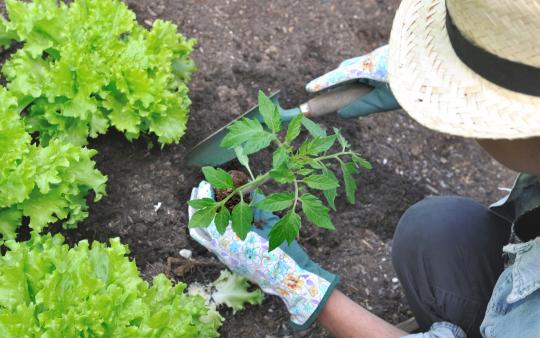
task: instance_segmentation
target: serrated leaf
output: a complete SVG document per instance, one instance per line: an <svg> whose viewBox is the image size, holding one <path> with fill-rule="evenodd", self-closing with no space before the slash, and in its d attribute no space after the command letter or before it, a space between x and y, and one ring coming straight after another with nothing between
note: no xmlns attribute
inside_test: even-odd
<svg viewBox="0 0 540 338"><path fill-rule="evenodd" d="M259 111L263 117L265 123L269 128L271 130L275 133L279 132L281 128L281 119L278 108L274 105L270 99L261 91L259 91L258 97Z"/></svg>
<svg viewBox="0 0 540 338"><path fill-rule="evenodd" d="M216 208L212 207L207 207L205 208L199 209L199 210L195 212L189 221L188 226L190 228L202 228L207 227L210 225L216 214Z"/></svg>
<svg viewBox="0 0 540 338"><path fill-rule="evenodd" d="M261 124L258 120L254 119L243 118L228 127L228 132L221 143L221 147L228 148L234 148L240 146L244 143L261 143L261 140L267 141L268 139L272 139L273 135L264 130ZM250 154L249 153L246 148L246 154Z"/></svg>
<svg viewBox="0 0 540 338"><path fill-rule="evenodd" d="M340 129L334 127L333 130L335 134L337 137L337 139L341 146L345 149L349 148L351 146L347 140L345 139L341 133Z"/></svg>
<svg viewBox="0 0 540 338"><path fill-rule="evenodd" d="M269 133L265 133L256 139L248 141L243 145L244 152L246 155L250 155L268 147L271 143L273 139L273 135Z"/></svg>
<svg viewBox="0 0 540 338"><path fill-rule="evenodd" d="M315 171L312 169L308 168L304 168L299 170L298 169L297 174L304 176L307 176L313 173Z"/></svg>
<svg viewBox="0 0 540 338"><path fill-rule="evenodd" d="M295 212L291 210L282 218L278 222L274 224L269 234L269 251L271 251L278 247L285 241L287 241L289 245L295 240L299 233L301 219Z"/></svg>
<svg viewBox="0 0 540 338"><path fill-rule="evenodd" d="M223 206L216 215L214 219L214 222L217 230L221 235L225 232L230 220L231 216L228 209L224 206Z"/></svg>
<svg viewBox="0 0 540 338"><path fill-rule="evenodd" d="M294 199L294 194L289 192L283 192L277 193L272 194L260 201L255 204L255 207L269 212L273 212L282 210L288 208L293 205Z"/></svg>
<svg viewBox="0 0 540 338"><path fill-rule="evenodd" d="M241 147L235 147L234 150L237 158L240 163L240 164L249 169L249 160L248 156L244 153L244 149Z"/></svg>
<svg viewBox="0 0 540 338"><path fill-rule="evenodd" d="M346 197L350 204L354 204L356 199L356 192L357 188L356 183L354 176L358 171L353 163L341 163L341 168L343 173L343 177L345 184Z"/></svg>
<svg viewBox="0 0 540 338"><path fill-rule="evenodd" d="M326 151L332 147L336 140L336 135L330 135L332 136L322 137L317 137L311 140L308 144L305 152L311 155L318 155Z"/></svg>
<svg viewBox="0 0 540 338"><path fill-rule="evenodd" d="M270 174L271 178L278 182L283 184L285 183L289 183L294 181L295 177L291 170L289 169L284 165L282 165L282 166L276 169L271 170L269 174Z"/></svg>
<svg viewBox="0 0 540 338"><path fill-rule="evenodd" d="M232 227L234 231L240 239L244 240L251 229L253 221L253 212L249 205L242 200L234 208L232 214Z"/></svg>
<svg viewBox="0 0 540 338"><path fill-rule="evenodd" d="M363 158L355 154L353 154L352 157L353 162L358 165L358 166L363 167L369 170L373 169L373 168L370 162Z"/></svg>
<svg viewBox="0 0 540 338"><path fill-rule="evenodd" d="M337 188L333 188L335 189L324 190L323 193L328 204L334 211L336 211L335 200L335 199L337 195Z"/></svg>
<svg viewBox="0 0 540 338"><path fill-rule="evenodd" d="M301 130L302 120L302 115L300 114L291 120L288 126L286 137L287 142L291 142L299 136Z"/></svg>
<svg viewBox="0 0 540 338"><path fill-rule="evenodd" d="M278 168L288 161L288 157L287 153L285 149L280 147L281 148L276 149L273 154L272 164L273 168Z"/></svg>
<svg viewBox="0 0 540 338"><path fill-rule="evenodd" d="M201 209L206 207L210 207L216 204L215 200L211 198L204 198L202 199L192 200L188 201L188 205L196 209Z"/></svg>
<svg viewBox="0 0 540 338"><path fill-rule="evenodd" d="M331 230L335 230L335 227L332 222L328 214L329 210L317 197L311 194L307 193L302 195L300 199L302 203L302 209L309 221L314 224L322 228Z"/></svg>
<svg viewBox="0 0 540 338"><path fill-rule="evenodd" d="M337 195L337 188L333 188L333 189L324 190L323 193L328 204L334 211L336 210L335 201L335 199ZM328 176L333 180L338 181L334 173L330 170L324 167L323 171L323 175Z"/></svg>
<svg viewBox="0 0 540 338"><path fill-rule="evenodd" d="M327 136L326 130L324 129L318 124L314 122L308 118L304 116L302 116L302 125L307 129L311 136L316 137L323 137Z"/></svg>
<svg viewBox="0 0 540 338"><path fill-rule="evenodd" d="M339 186L339 182L331 177L330 176L318 175L312 175L303 179L303 182L309 187L313 189L322 190L328 190L336 188Z"/></svg>
<svg viewBox="0 0 540 338"><path fill-rule="evenodd" d="M234 183L232 178L229 173L228 173L222 169L218 168L208 167L209 166L201 168L206 180L215 188L219 189L223 189L234 188Z"/></svg>

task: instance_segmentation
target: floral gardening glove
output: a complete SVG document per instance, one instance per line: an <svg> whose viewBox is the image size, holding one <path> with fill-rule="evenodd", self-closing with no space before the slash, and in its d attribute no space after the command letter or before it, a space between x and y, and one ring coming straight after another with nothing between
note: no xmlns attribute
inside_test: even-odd
<svg viewBox="0 0 540 338"><path fill-rule="evenodd" d="M366 55L349 59L342 62L338 68L310 82L306 86L307 92L316 92L333 87L337 85L356 80L374 87L373 91L367 95L359 98L341 109L337 112L340 117L345 118L349 118L369 115L373 113L388 111L400 108L399 104L392 93L388 84L387 61L388 63L388 45L385 45Z"/></svg>
<svg viewBox="0 0 540 338"><path fill-rule="evenodd" d="M223 235L219 234L213 222L206 228L193 228L189 230L192 237L214 254L233 271L255 283L266 293L279 296L285 303L291 315L290 325L297 330L303 330L309 327L315 320L322 309L339 280L339 277L326 271L312 261L295 240L289 245L285 243L268 253L269 244L268 235L271 227L280 219L273 214L255 208L254 213L254 223L263 227L254 226L243 242L229 226ZM197 188L192 189L191 199L214 198L214 191L209 183L202 181ZM189 218L197 211L189 206ZM255 201L262 199L260 195L255 197Z"/></svg>

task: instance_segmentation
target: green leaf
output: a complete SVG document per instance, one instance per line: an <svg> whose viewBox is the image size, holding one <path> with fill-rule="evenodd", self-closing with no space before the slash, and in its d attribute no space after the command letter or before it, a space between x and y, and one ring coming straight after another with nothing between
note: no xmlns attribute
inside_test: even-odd
<svg viewBox="0 0 540 338"><path fill-rule="evenodd" d="M229 188L234 189L234 183L232 178L229 173L228 173L222 169L218 168L208 167L209 166L201 168L206 179L215 189L227 189Z"/></svg>
<svg viewBox="0 0 540 338"><path fill-rule="evenodd" d="M211 198L204 198L202 199L192 200L188 201L188 205L196 209L201 209L206 207L210 207L216 204L215 200Z"/></svg>
<svg viewBox="0 0 540 338"><path fill-rule="evenodd" d="M272 141L274 136L273 135L269 133L265 133L265 134L256 139L248 141L243 145L245 155L249 155L255 153L261 150L266 148L270 145Z"/></svg>
<svg viewBox="0 0 540 338"><path fill-rule="evenodd" d="M337 195L337 188L333 188L335 189L324 190L323 193L324 196L329 206L335 211L336 211L335 199Z"/></svg>
<svg viewBox="0 0 540 338"><path fill-rule="evenodd" d="M336 140L336 135L330 135L332 136L322 137L317 137L312 140L309 142L305 151L309 154L312 155L318 155L328 150L332 147Z"/></svg>
<svg viewBox="0 0 540 338"><path fill-rule="evenodd" d="M302 195L300 199L302 203L302 209L309 221L314 224L322 228L333 230L335 230L335 227L332 222L328 214L329 210L318 198L311 194L307 193Z"/></svg>
<svg viewBox="0 0 540 338"><path fill-rule="evenodd" d="M300 217L291 209L283 218L281 218L278 222L274 224L269 234L269 251L271 251L278 247L285 241L287 241L289 245L295 240L299 233L301 221Z"/></svg>
<svg viewBox="0 0 540 338"><path fill-rule="evenodd" d="M299 170L298 169L297 174L304 176L307 176L313 173L315 171L312 169L308 168L304 168Z"/></svg>
<svg viewBox="0 0 540 338"><path fill-rule="evenodd" d="M293 205L294 199L294 194L289 192L282 192L280 193L276 193L272 194L256 203L255 207L266 211L273 212L282 210L288 208Z"/></svg>
<svg viewBox="0 0 540 338"><path fill-rule="evenodd" d="M302 116L302 122L303 126L307 129L311 136L316 137L323 137L327 136L326 130L324 129L318 124L312 121L308 118L304 116Z"/></svg>
<svg viewBox="0 0 540 338"><path fill-rule="evenodd" d="M242 200L234 208L232 214L232 227L234 231L240 239L244 240L251 229L253 221L253 212L249 205Z"/></svg>
<svg viewBox="0 0 540 338"><path fill-rule="evenodd" d="M279 132L281 127L281 118L279 112L278 107L274 105L270 99L261 91L259 91L258 96L259 111L263 117L266 125L275 133Z"/></svg>
<svg viewBox="0 0 540 338"><path fill-rule="evenodd" d="M249 170L250 170L249 164L249 160L248 156L244 153L244 149L241 147L235 147L234 150L237 158L241 165L242 165Z"/></svg>
<svg viewBox="0 0 540 338"><path fill-rule="evenodd" d="M195 212L189 221L188 226L190 228L202 228L207 227L210 225L216 214L216 208L214 207L207 207L205 208L199 209L199 210Z"/></svg>
<svg viewBox="0 0 540 338"><path fill-rule="evenodd" d="M256 143L260 145L266 143L269 139L271 141L274 135L264 130L261 124L258 120L254 119L243 118L228 127L228 132L221 143L221 147L228 148L234 148L240 146L245 142L252 143ZM246 155L251 153L246 150Z"/></svg>
<svg viewBox="0 0 540 338"><path fill-rule="evenodd" d="M214 221L217 231L221 234L223 234L229 224L229 219L230 221L231 216L227 207L223 206L222 206L218 213L216 215Z"/></svg>
<svg viewBox="0 0 540 338"><path fill-rule="evenodd" d="M303 118L301 114L291 120L288 126L286 137L286 141L290 143L291 142L299 136L301 130L302 120Z"/></svg>
<svg viewBox="0 0 540 338"><path fill-rule="evenodd" d="M370 162L363 158L355 154L353 154L352 157L353 162L358 165L358 166L363 167L369 170L373 169L373 168Z"/></svg>
<svg viewBox="0 0 540 338"><path fill-rule="evenodd" d="M273 154L272 164L273 168L278 168L280 167L289 160L289 158L285 149L281 147L277 149L276 150Z"/></svg>
<svg viewBox="0 0 540 338"><path fill-rule="evenodd" d="M312 175L303 179L303 182L313 189L324 190L328 190L336 188L340 185L338 181L333 179L332 177L323 175Z"/></svg>
<svg viewBox="0 0 540 338"><path fill-rule="evenodd" d="M271 178L280 183L284 184L293 182L295 178L293 172L284 165L283 165L279 168L271 170L269 174L270 174Z"/></svg>
<svg viewBox="0 0 540 338"><path fill-rule="evenodd" d="M337 195L337 188L333 188L333 189L324 190L323 193L328 204L334 211L336 210L335 201L335 199ZM336 176L335 175L332 171L325 167L323 167L322 170L323 171L323 175L330 177L331 180L338 181Z"/></svg>
<svg viewBox="0 0 540 338"><path fill-rule="evenodd" d="M354 204L356 197L356 192L357 188L355 179L353 175L358 173L357 169L353 163L345 163L341 162L341 167L345 184L346 196L349 203Z"/></svg>
<svg viewBox="0 0 540 338"><path fill-rule="evenodd" d="M341 133L340 129L334 127L333 129L338 141L342 147L342 148L346 149L350 147L351 146L347 140L345 139Z"/></svg>

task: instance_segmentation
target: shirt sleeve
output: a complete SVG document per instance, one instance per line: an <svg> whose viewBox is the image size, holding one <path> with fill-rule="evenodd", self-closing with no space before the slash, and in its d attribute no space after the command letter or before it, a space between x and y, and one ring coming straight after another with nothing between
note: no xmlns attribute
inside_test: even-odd
<svg viewBox="0 0 540 338"><path fill-rule="evenodd" d="M466 338L465 332L458 326L448 322L439 322L433 324L428 332L413 334L402 337L404 338Z"/></svg>

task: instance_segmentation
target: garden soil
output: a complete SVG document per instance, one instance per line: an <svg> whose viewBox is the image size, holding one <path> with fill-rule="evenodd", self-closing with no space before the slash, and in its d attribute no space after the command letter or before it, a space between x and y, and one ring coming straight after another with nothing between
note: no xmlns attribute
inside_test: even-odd
<svg viewBox="0 0 540 338"><path fill-rule="evenodd" d="M360 55L386 43L398 0L300 0L296 1L278 0L131 0L127 3L136 13L141 24L148 25L159 18L174 21L182 33L199 41L193 57L199 69L190 83L192 106L187 132L179 144L161 148L153 137L144 137L130 143L119 133L112 130L89 144L100 152L96 157L98 168L108 176L107 196L90 207L90 217L75 230L63 231L71 244L81 239L105 241L118 235L131 249L131 254L147 280L162 272L179 281L207 283L216 278L223 266L187 235L187 202L191 189L203 178L199 169L186 167L186 152L203 138L255 104L258 89L268 93L280 89L283 106L294 106L309 98L303 87L309 80L337 66L344 59ZM308 223L303 227L300 242L313 260L343 278L339 287L348 296L390 322L397 323L411 316L391 264L390 254L393 232L401 214L411 205L427 196L457 194L472 197L484 203L494 201L504 193L498 188L510 186L514 174L493 162L474 142L432 132L416 123L401 111L354 120L341 120L334 116L319 121L328 127L339 127L357 150L375 165L372 171L364 171L358 176L359 202L354 206L347 204L342 196L337 199L338 210L332 217L338 229L334 232L315 230ZM252 306L234 315L225 308L222 312L226 319L220 333L225 337L327 337L328 333L316 325L305 332L295 333L287 327L288 313L278 298L268 296L261 306ZM188 267L178 254L181 249L192 250L194 259L202 263ZM255 172L268 168L268 152L254 158Z"/></svg>

